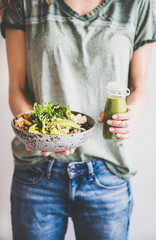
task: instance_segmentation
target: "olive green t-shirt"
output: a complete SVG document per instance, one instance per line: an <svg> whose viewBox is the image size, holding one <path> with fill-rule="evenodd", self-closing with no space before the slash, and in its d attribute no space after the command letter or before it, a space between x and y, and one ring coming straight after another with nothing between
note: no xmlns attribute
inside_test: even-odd
<svg viewBox="0 0 156 240"><path fill-rule="evenodd" d="M23 0L15 1L11 0L12 7L6 6L1 28L2 34L5 38L5 28L22 29L26 34L26 51L27 73L27 81L31 98L39 103L52 101L54 104L69 105L72 110L82 112L92 117L97 121L100 111L104 109L107 96L105 88L109 81L116 81L124 83L126 87L128 83L129 67L134 51L143 45L147 43L156 41L156 8L154 0L105 0L93 11L83 16L81 16L70 8L63 0L51 0L51 4L49 8L43 0ZM84 161L91 159L99 158L104 160L111 171L117 175L125 179L129 178L137 172L133 159L129 150L128 140L117 142L110 142L103 139L102 132L102 124L96 123L94 133L90 139L76 150L74 154L59 157L52 153L51 156L61 161ZM34 151L28 152L23 144L16 138L12 141L12 147L16 168L21 169L29 168L45 160L40 151ZM38 6L33 13L33 7L39 3L44 3Z"/></svg>

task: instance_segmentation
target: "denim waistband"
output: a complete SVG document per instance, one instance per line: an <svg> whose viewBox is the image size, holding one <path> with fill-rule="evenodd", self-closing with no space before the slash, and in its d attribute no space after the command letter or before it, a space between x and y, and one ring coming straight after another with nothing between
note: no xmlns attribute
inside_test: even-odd
<svg viewBox="0 0 156 240"><path fill-rule="evenodd" d="M62 162L55 159L50 159L50 158L38 166L37 167L45 170L46 177L49 178L51 177L52 173L52 171L54 171L62 175L68 174L69 178L73 178L87 173L88 177L89 180L93 180L94 172L97 172L100 168L104 166L104 160L96 159L89 160L85 162Z"/></svg>

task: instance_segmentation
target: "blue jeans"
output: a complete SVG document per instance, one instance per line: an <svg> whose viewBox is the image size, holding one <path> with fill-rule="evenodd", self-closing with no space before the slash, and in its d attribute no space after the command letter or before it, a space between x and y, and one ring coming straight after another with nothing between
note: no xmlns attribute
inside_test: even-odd
<svg viewBox="0 0 156 240"><path fill-rule="evenodd" d="M50 159L36 167L23 171L15 170L14 172L11 195L11 208L13 235L13 240L63 240L67 229L68 217L72 218L74 226L76 238L78 240L126 240L128 237L129 222L133 203L129 180L124 180L111 173L106 166L104 161L96 159L85 163L73 162L68 163Z"/></svg>

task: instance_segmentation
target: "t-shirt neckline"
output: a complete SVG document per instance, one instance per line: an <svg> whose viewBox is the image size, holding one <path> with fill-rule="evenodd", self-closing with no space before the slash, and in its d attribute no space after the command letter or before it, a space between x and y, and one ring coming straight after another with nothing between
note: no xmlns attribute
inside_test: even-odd
<svg viewBox="0 0 156 240"><path fill-rule="evenodd" d="M80 14L75 11L67 4L66 4L64 0L56 0L59 2L60 6L61 9L69 16L77 18L84 21L85 20L89 20L95 17L104 7L105 5L106 7L107 3L111 1L112 0L103 0L95 9L90 12L86 14L81 16Z"/></svg>

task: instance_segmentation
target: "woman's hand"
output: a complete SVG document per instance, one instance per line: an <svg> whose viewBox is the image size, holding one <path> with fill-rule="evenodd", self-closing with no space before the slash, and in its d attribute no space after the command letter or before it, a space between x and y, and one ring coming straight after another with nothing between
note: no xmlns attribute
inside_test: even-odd
<svg viewBox="0 0 156 240"><path fill-rule="evenodd" d="M57 156L66 155L72 154L75 150L76 149L71 149L61 152L57 152L55 153ZM49 156L51 152L46 151L42 151L43 156L45 157ZM26 149L29 151L33 150L33 149L27 146L26 145Z"/></svg>
<svg viewBox="0 0 156 240"><path fill-rule="evenodd" d="M127 107L127 111L126 113L118 114L114 114L112 117L112 119L109 119L107 122L108 125L110 125L109 131L112 133L115 133L118 138L121 139L126 139L130 138L132 131L135 126L136 122L136 115L133 109L129 107ZM100 113L100 117L98 121L99 123L103 123L104 113L104 111L101 111Z"/></svg>

